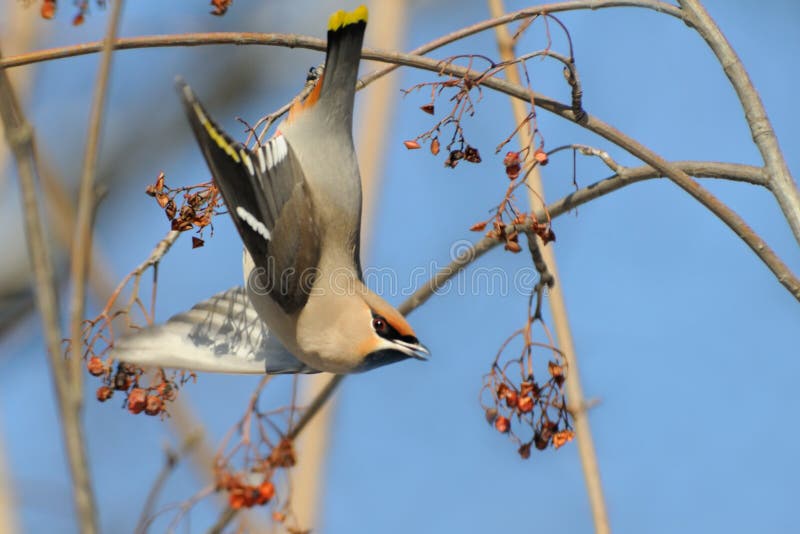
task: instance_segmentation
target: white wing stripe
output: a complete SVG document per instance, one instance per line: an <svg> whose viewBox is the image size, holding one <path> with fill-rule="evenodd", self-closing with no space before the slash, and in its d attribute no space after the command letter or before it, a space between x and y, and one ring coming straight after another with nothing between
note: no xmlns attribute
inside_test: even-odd
<svg viewBox="0 0 800 534"><path fill-rule="evenodd" d="M270 140L256 151L259 161L259 165L262 172L266 172L276 166L283 161L288 154L288 146L283 135L278 135Z"/></svg>
<svg viewBox="0 0 800 534"><path fill-rule="evenodd" d="M237 215L250 226L251 229L267 240L271 240L271 234L265 225L249 212L239 205L236 209Z"/></svg>
<svg viewBox="0 0 800 534"><path fill-rule="evenodd" d="M256 152L258 159L259 166L262 173L265 173L267 168L266 163L264 156L264 146L260 147L259 148Z"/></svg>

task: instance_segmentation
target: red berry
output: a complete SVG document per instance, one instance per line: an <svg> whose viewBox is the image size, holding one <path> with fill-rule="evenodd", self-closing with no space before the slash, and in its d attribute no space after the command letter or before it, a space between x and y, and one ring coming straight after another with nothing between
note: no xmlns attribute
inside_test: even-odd
<svg viewBox="0 0 800 534"><path fill-rule="evenodd" d="M146 397L145 408L145 414L153 416L160 414L163 410L164 406L163 400L159 397L155 395L149 395Z"/></svg>
<svg viewBox="0 0 800 534"><path fill-rule="evenodd" d="M530 413L533 409L534 403L532 398L528 396L520 396L517 402L517 406L518 410L522 413Z"/></svg>
<svg viewBox="0 0 800 534"><path fill-rule="evenodd" d="M501 433L505 433L509 432L511 424L509 419L503 416L499 416L495 421L494 425L497 431Z"/></svg>
<svg viewBox="0 0 800 534"><path fill-rule="evenodd" d="M275 493L275 489L273 483L269 481L264 481L258 488L258 496L256 500L256 504L263 505L267 503L274 497Z"/></svg>
<svg viewBox="0 0 800 534"><path fill-rule="evenodd" d="M128 410L133 414L138 414L142 412L146 407L146 398L147 396L145 390L140 388L134 388L130 393L128 397Z"/></svg>
<svg viewBox="0 0 800 534"><path fill-rule="evenodd" d="M105 371L105 366L102 360L98 357L94 356L89 359L87 363L87 368L90 374L94 376L98 376L102 375Z"/></svg>
<svg viewBox="0 0 800 534"><path fill-rule="evenodd" d="M506 394L505 399L506 397L506 403L508 407L512 408L516 407L517 403L518 396L517 392L513 390L509 390Z"/></svg>

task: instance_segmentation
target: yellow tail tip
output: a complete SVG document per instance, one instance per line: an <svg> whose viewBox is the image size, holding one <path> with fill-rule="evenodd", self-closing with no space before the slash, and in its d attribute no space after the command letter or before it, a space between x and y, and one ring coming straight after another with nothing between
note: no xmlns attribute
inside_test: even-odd
<svg viewBox="0 0 800 534"><path fill-rule="evenodd" d="M350 12L345 12L344 10L340 10L332 14L329 19L328 27L328 31L336 31L347 25L363 22L366 23L368 18L368 11L366 6L362 5Z"/></svg>

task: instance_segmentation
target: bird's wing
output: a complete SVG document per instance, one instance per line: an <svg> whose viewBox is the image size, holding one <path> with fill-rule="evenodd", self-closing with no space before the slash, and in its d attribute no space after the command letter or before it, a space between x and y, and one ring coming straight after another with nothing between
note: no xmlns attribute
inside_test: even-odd
<svg viewBox="0 0 800 534"><path fill-rule="evenodd" d="M142 329L116 341L111 356L119 360L147 367L162 367L221 373L265 373L272 374L317 372L295 358L269 331L252 306L243 288L237 287L218 294L207 300L200 302L188 311L175 315L163 324Z"/></svg>
<svg viewBox="0 0 800 534"><path fill-rule="evenodd" d="M288 315L297 312L305 305L315 278L320 254L320 233L303 171L292 148L283 135L278 134L265 144L253 151L234 141L214 123L186 83L179 79L176 83L183 101L187 116L216 183L224 198L229 212L256 267L247 283L252 284L262 293L271 296Z"/></svg>

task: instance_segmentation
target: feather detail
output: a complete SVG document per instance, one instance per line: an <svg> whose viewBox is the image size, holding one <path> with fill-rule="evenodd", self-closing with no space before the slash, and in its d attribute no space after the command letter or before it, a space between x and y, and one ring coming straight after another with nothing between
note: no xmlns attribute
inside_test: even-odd
<svg viewBox="0 0 800 534"><path fill-rule="evenodd" d="M207 300L200 302L188 311L177 314L161 325L145 328L118 340L115 344L111 356L117 359L146 367L164 367L218 373L251 374L313 373L317 372L298 360L270 333L251 304L243 288L238 287L218 294Z"/></svg>

